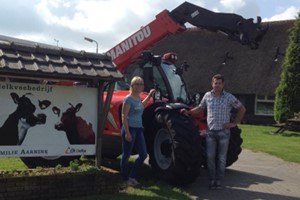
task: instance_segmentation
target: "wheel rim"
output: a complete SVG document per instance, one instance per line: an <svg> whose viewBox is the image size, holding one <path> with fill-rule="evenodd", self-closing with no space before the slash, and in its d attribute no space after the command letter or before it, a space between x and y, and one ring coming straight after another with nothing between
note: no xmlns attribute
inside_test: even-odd
<svg viewBox="0 0 300 200"><path fill-rule="evenodd" d="M165 129L160 129L157 133L154 140L154 151L155 159L157 164L161 169L165 170L169 168L172 162L171 155L172 150L171 148L172 140L167 130Z"/></svg>
<svg viewBox="0 0 300 200"><path fill-rule="evenodd" d="M44 156L41 158L48 160L53 160L58 159L62 156Z"/></svg>

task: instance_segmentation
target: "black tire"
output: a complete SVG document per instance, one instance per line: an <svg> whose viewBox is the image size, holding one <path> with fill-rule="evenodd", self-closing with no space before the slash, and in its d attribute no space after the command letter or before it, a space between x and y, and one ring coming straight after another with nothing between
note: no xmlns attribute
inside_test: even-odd
<svg viewBox="0 0 300 200"><path fill-rule="evenodd" d="M23 162L28 168L45 167L55 167L58 165L60 165L66 167L70 165L70 161L81 158L78 156L63 156L61 157L22 157L20 158Z"/></svg>
<svg viewBox="0 0 300 200"><path fill-rule="evenodd" d="M236 126L237 127L231 128L230 132L231 131L230 141L228 149L227 156L226 167L228 167L232 165L232 164L238 160L238 157L242 150L241 146L243 142L243 140L241 137L241 129Z"/></svg>
<svg viewBox="0 0 300 200"><path fill-rule="evenodd" d="M200 174L200 170L202 157L201 148L201 138L197 128L191 118L179 113L177 110L165 110L158 113L153 112L148 112L150 116L145 116L144 120L150 119L149 120L145 127L145 132L150 164L152 169L159 178L171 184L183 186L193 182ZM148 118L154 113L156 114L155 120Z"/></svg>

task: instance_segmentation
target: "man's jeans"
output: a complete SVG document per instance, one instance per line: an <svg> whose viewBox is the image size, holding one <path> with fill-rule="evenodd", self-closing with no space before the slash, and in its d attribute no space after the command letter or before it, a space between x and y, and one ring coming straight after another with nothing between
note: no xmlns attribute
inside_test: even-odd
<svg viewBox="0 0 300 200"><path fill-rule="evenodd" d="M218 180L222 181L224 177L226 164L227 152L230 139L230 129L225 129L216 131L213 130L207 131L206 142L207 165L207 166L209 174L209 178L211 181L214 180Z"/></svg>
<svg viewBox="0 0 300 200"><path fill-rule="evenodd" d="M147 157L147 152L146 145L144 137L143 128L137 128L129 127L129 131L130 131L132 137L132 141L128 142L125 138L125 131L123 127L122 127L121 131L122 139L122 155L120 164L121 166L121 173L123 180L127 181L129 177L131 178L135 178L139 168L140 168L144 161ZM135 161L132 168L129 174L128 160L131 154L134 147L135 147L139 155Z"/></svg>

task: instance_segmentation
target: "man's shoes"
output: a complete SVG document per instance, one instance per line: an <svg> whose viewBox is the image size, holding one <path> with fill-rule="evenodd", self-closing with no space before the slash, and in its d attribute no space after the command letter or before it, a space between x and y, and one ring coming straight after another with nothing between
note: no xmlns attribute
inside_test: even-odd
<svg viewBox="0 0 300 200"><path fill-rule="evenodd" d="M222 190L223 189L222 182L219 180L215 181L214 180L210 181L209 185L209 189L212 190Z"/></svg>
<svg viewBox="0 0 300 200"><path fill-rule="evenodd" d="M216 185L214 180L212 180L211 182L210 180L209 187L210 190L215 190L216 189Z"/></svg>
<svg viewBox="0 0 300 200"><path fill-rule="evenodd" d="M222 184L220 180L217 180L215 186L216 189L218 190L222 190L223 188Z"/></svg>
<svg viewBox="0 0 300 200"><path fill-rule="evenodd" d="M128 185L131 186L135 186L140 184L137 180L133 178L129 178L127 182Z"/></svg>

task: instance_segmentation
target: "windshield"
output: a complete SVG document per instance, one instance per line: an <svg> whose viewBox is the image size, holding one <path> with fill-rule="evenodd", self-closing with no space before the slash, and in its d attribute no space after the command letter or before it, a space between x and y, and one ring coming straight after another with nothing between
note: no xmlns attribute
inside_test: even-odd
<svg viewBox="0 0 300 200"><path fill-rule="evenodd" d="M143 68L139 67L140 66L136 64L132 64L128 66L123 73L124 78L121 80L117 82L116 82L114 90L129 90L130 88L130 83L131 79L135 76L138 76L143 77Z"/></svg>
<svg viewBox="0 0 300 200"><path fill-rule="evenodd" d="M176 69L174 65L171 65L166 63L162 63L161 66L166 76L169 81L170 85L174 98L177 102L183 102L188 103L187 93L185 87L185 86L181 79L179 75L175 73L176 71Z"/></svg>
<svg viewBox="0 0 300 200"><path fill-rule="evenodd" d="M152 76L155 86L156 86L160 89L161 93L162 96L166 98L170 98L169 90L168 88L168 84L165 79L161 73L160 67L163 71L163 74L165 74L167 80L168 80L172 94L170 95L174 97L174 101L177 102L189 103L189 99L188 98L186 89L184 84L179 75L175 73L176 69L175 65L170 64L162 62L160 66L152 66L151 63L148 63L143 67L139 67L138 65L132 65L128 66L124 72L124 79L120 81L118 81L115 85L115 90L127 90L129 89L130 81L131 80L133 76L140 76L144 78L144 71L142 71L146 68L145 66L148 66L153 67L153 76Z"/></svg>
<svg viewBox="0 0 300 200"><path fill-rule="evenodd" d="M116 82L114 90L129 90L130 86L127 82L128 81L122 80Z"/></svg>

